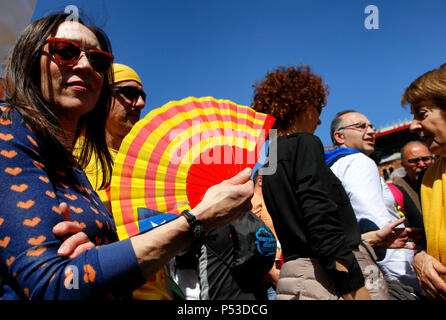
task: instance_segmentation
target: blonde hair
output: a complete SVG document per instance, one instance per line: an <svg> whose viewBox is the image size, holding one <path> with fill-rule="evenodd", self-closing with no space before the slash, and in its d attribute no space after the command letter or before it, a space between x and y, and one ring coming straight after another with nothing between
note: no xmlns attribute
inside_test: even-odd
<svg viewBox="0 0 446 320"><path fill-rule="evenodd" d="M438 69L434 69L425 73L412 82L409 87L405 89L401 99L401 103L403 106L409 104L414 104L424 100L432 100L440 108L446 112L446 64L442 64Z"/></svg>

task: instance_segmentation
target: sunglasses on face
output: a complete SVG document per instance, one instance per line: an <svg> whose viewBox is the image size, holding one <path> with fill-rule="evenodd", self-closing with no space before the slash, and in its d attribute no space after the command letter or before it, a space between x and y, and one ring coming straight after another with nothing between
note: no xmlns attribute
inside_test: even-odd
<svg viewBox="0 0 446 320"><path fill-rule="evenodd" d="M433 157L431 156L424 156L426 157L422 157L409 159L406 161L409 162L411 164L417 164L421 161L425 162L424 163L432 161Z"/></svg>
<svg viewBox="0 0 446 320"><path fill-rule="evenodd" d="M110 68L114 58L112 54L101 50L93 49L84 49L78 44L72 41L64 39L51 37L47 41L50 45L50 51L58 62L60 64L67 66L72 66L76 64L80 58L82 52L84 52L94 70L100 73L104 73Z"/></svg>
<svg viewBox="0 0 446 320"><path fill-rule="evenodd" d="M146 93L143 91L133 86L118 86L113 89L115 93L121 94L126 97L126 98L135 102L139 99L140 95L145 103L146 99Z"/></svg>
<svg viewBox="0 0 446 320"><path fill-rule="evenodd" d="M338 128L338 131L344 129L352 129L357 128L363 130L361 131L365 131L369 128L373 130L374 131L376 131L376 127L373 125L369 123L363 122L359 122L346 126Z"/></svg>

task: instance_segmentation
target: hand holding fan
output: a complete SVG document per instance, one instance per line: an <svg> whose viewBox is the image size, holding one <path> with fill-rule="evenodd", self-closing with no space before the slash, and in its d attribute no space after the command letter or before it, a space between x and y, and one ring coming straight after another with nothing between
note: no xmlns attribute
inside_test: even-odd
<svg viewBox="0 0 446 320"><path fill-rule="evenodd" d="M199 203L208 188L230 178L247 167L253 168L259 159L259 153L274 122L272 117L255 111L246 106L238 105L228 100L217 100L211 97L198 98L191 97L176 101L172 101L161 107L153 110L135 125L123 141L115 161L111 185L111 204L120 240L140 233L140 225L144 219L150 219L160 213L170 213L165 216L169 219L185 210L193 208Z"/></svg>

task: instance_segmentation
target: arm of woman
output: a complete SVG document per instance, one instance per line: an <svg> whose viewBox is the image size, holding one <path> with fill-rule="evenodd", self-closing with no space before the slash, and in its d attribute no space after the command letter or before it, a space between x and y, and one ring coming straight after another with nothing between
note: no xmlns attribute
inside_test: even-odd
<svg viewBox="0 0 446 320"><path fill-rule="evenodd" d="M249 200L253 193L253 187L250 179L251 169L248 168L232 178L212 187L207 191L203 200L198 206L190 211L203 223L203 228L206 233L239 218L251 209ZM170 222L164 226L168 228L161 226L144 235L134 237L132 241L137 257L141 265L145 265L145 260L150 261L150 265L146 269L146 278L150 278L159 269L155 270L159 264L163 265L179 252L185 248L193 241L189 227L185 219L178 219L177 223ZM67 256L72 259L76 257L85 250L91 249L94 245L78 224L70 221L64 221L57 224L53 229L56 236L63 236L72 235L63 242L58 251L59 256ZM66 220L69 220L69 209L65 203L61 203L59 207ZM157 264L152 258L158 259L162 255L165 261ZM167 243L168 247L162 247Z"/></svg>
<svg viewBox="0 0 446 320"><path fill-rule="evenodd" d="M63 257L67 257L73 259L80 255L81 253L94 247L95 247L95 243L91 242L86 233L82 232L82 227L79 223L70 221L70 214L68 206L64 201L59 206L60 211L64 217L65 221L60 222L55 225L52 230L57 237L64 238L64 240L57 252L59 256Z"/></svg>
<svg viewBox="0 0 446 320"><path fill-rule="evenodd" d="M251 204L249 200L253 193L253 185L250 179L251 169L248 168L232 178L210 188L206 193L202 202L189 212L203 223L203 228L206 233L239 218L251 209ZM133 237L132 242L138 261L145 272L145 277L149 278L174 256L193 242L189 226L185 218L180 218L140 236ZM59 255L74 258L84 251L95 245L87 239L86 234L82 232L78 224L72 222L64 221L56 225L53 231L56 235L61 236L72 234L61 246L58 251ZM60 208L65 216L70 216L66 204L61 203Z"/></svg>

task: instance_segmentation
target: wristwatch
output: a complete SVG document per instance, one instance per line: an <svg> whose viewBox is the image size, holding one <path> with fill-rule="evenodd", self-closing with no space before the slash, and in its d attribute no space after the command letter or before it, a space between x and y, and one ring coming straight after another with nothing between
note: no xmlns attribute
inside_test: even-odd
<svg viewBox="0 0 446 320"><path fill-rule="evenodd" d="M206 238L205 233L204 233L202 224L200 220L197 220L195 216L191 214L189 210L184 210L182 213L185 217L190 226L195 239L201 242Z"/></svg>

